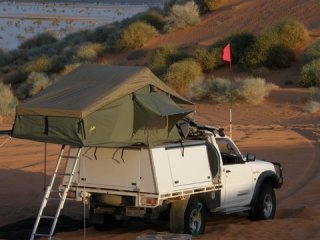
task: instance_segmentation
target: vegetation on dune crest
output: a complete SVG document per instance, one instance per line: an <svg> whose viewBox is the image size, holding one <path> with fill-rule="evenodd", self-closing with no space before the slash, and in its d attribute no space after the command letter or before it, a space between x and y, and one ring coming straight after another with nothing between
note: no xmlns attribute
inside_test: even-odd
<svg viewBox="0 0 320 240"><path fill-rule="evenodd" d="M122 50L131 50L143 47L146 42L151 38L156 36L158 33L156 29L152 26L151 25L144 22L138 21L140 22L135 22L131 24L124 28L120 34L119 38L116 43L116 48Z"/></svg>
<svg viewBox="0 0 320 240"><path fill-rule="evenodd" d="M183 5L176 4L172 6L168 17L167 18L167 22L165 26L164 27L165 31L173 31L177 29L183 29L189 26L193 26L199 23L200 21L200 17L198 7L192 0L192 2L188 2Z"/></svg>
<svg viewBox="0 0 320 240"><path fill-rule="evenodd" d="M318 59L312 61L312 62L305 64L302 68L300 75L300 82L299 82L302 87L309 87L316 86L320 87L320 58Z"/></svg>
<svg viewBox="0 0 320 240"><path fill-rule="evenodd" d="M257 38L252 47L248 49L248 50L239 62L244 67L248 69L252 69L263 66L272 67L276 67L280 68L287 67L291 66L292 61L294 61L294 50L307 39L308 33L304 25L297 21L292 19L288 19L268 29L263 31Z"/></svg>
<svg viewBox="0 0 320 240"><path fill-rule="evenodd" d="M169 66L175 62L185 59L187 55L174 46L169 45L165 45L165 46L160 47L153 50L150 62L148 66L156 75L160 77L161 76L165 73Z"/></svg>
<svg viewBox="0 0 320 240"><path fill-rule="evenodd" d="M171 65L170 66L164 77L164 82L165 82L175 90L180 93L183 93L188 88L190 84L198 80L202 77L202 70L200 64L195 61L191 59L185 59L187 60L182 60L175 63Z"/></svg>
<svg viewBox="0 0 320 240"><path fill-rule="evenodd" d="M202 100L206 99L211 101L213 103L226 103L231 101L231 87L232 89L232 98L234 102L244 102L252 104L261 104L266 96L267 97L272 89L275 88L275 85L266 83L265 79L259 78L248 78L241 80L231 82L230 80L223 78L215 78L209 79L203 81L197 82L190 86L189 91L189 98L196 100Z"/></svg>
<svg viewBox="0 0 320 240"><path fill-rule="evenodd" d="M305 64L317 59L320 59L320 38L319 38L307 48L305 50L303 55L303 59Z"/></svg>
<svg viewBox="0 0 320 240"><path fill-rule="evenodd" d="M0 115L6 116L13 115L15 111L15 109L18 103L18 101L14 96L9 86L7 86L1 82L0 83Z"/></svg>

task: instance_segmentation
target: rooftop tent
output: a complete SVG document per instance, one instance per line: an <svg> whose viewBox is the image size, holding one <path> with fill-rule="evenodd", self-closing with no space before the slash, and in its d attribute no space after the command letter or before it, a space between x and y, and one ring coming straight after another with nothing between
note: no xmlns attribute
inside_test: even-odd
<svg viewBox="0 0 320 240"><path fill-rule="evenodd" d="M176 141L181 138L175 125L182 118L192 112L192 103L179 95L161 81L147 67L138 67L116 66L85 64L65 76L32 98L18 106L12 135L15 137L44 142L82 146L100 146L111 147L128 146L139 143L147 145L155 145L170 141Z"/></svg>

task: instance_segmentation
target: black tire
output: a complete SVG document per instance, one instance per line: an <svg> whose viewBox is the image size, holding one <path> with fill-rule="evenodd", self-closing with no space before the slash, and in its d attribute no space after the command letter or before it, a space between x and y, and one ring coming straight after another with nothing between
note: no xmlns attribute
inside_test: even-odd
<svg viewBox="0 0 320 240"><path fill-rule="evenodd" d="M185 211L184 218L184 232L187 234L197 235L202 234L204 233L207 215L206 217L206 208L202 201L198 199L190 199L190 200Z"/></svg>
<svg viewBox="0 0 320 240"><path fill-rule="evenodd" d="M274 189L268 184L263 184L261 188L257 201L253 209L253 211L249 218L252 220L266 220L273 219L275 215L276 207L276 199Z"/></svg>

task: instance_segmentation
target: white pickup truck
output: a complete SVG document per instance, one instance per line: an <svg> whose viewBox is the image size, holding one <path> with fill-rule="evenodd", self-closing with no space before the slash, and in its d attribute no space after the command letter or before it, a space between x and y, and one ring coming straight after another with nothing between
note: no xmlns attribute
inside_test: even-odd
<svg viewBox="0 0 320 240"><path fill-rule="evenodd" d="M68 194L68 198L85 202L89 207L89 220L97 227L118 223L129 217L141 217L149 220L156 219L163 212L169 213L170 231L178 233L203 234L205 227L207 213L212 212L226 214L238 212L247 212L252 220L271 219L275 216L276 207L275 188L280 188L283 182L282 169L280 164L255 159L255 155L251 154L243 156L232 140L223 134L223 130L208 126L198 126L192 128L187 139L182 142L168 144L151 148L139 146L127 148L105 148L93 147L84 149ZM72 166L71 159L66 167L66 171ZM64 179L61 188L66 184L68 179ZM77 149L70 148L70 154Z"/></svg>

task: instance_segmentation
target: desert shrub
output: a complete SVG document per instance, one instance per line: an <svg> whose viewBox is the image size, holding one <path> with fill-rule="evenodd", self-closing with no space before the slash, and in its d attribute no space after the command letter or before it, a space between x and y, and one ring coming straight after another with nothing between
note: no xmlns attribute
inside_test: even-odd
<svg viewBox="0 0 320 240"><path fill-rule="evenodd" d="M39 47L43 45L46 45L54 43L58 41L57 38L52 34L54 33L47 32L46 33L42 33L31 38L23 42L19 47L21 49L27 49L35 47Z"/></svg>
<svg viewBox="0 0 320 240"><path fill-rule="evenodd" d="M216 69L223 66L225 64L222 59L222 54L223 48L221 47L215 47L211 49L213 61L214 61L214 67L212 68Z"/></svg>
<svg viewBox="0 0 320 240"><path fill-rule="evenodd" d="M0 115L9 116L7 115L12 115L15 113L15 109L18 103L17 99L14 96L10 88L1 82L0 83Z"/></svg>
<svg viewBox="0 0 320 240"><path fill-rule="evenodd" d="M81 45L80 45L78 49L77 48L76 57L79 59L83 61L92 61L102 53L105 51L105 48L103 44L99 43L86 43Z"/></svg>
<svg viewBox="0 0 320 240"><path fill-rule="evenodd" d="M230 92L231 94L230 88L231 84L230 80L223 78L212 78L214 79L209 79L194 83L189 90L189 97L194 100L200 100L207 99L214 103L224 103L230 101Z"/></svg>
<svg viewBox="0 0 320 240"><path fill-rule="evenodd" d="M19 98L20 99L24 99L32 96L38 93L48 86L50 82L50 80L46 74L45 73L31 72L26 81L21 84L16 91L16 93Z"/></svg>
<svg viewBox="0 0 320 240"><path fill-rule="evenodd" d="M130 60L136 60L141 58L146 57L147 53L147 51L143 49L138 49L138 50L130 52L131 53L128 53L127 59Z"/></svg>
<svg viewBox="0 0 320 240"><path fill-rule="evenodd" d="M309 101L304 105L303 109L307 112L313 113L318 112L320 111L320 102L315 101L311 100Z"/></svg>
<svg viewBox="0 0 320 240"><path fill-rule="evenodd" d="M127 24L138 21L142 21L147 23L159 30L162 30L165 24L165 18L164 14L162 10L157 8L153 8L149 10L142 13L139 13L136 15L127 20L128 22Z"/></svg>
<svg viewBox="0 0 320 240"><path fill-rule="evenodd" d="M303 59L304 63L308 63L316 59L319 59L320 57L320 38L317 39L317 40L306 49L305 50L303 55Z"/></svg>
<svg viewBox="0 0 320 240"><path fill-rule="evenodd" d="M68 74L69 73L78 68L81 64L79 63L70 63L72 64L65 65L63 72L62 70L62 75Z"/></svg>
<svg viewBox="0 0 320 240"><path fill-rule="evenodd" d="M215 65L215 61L211 52L204 48L199 48L195 50L193 54L194 59L201 65L203 72L211 72L213 69Z"/></svg>
<svg viewBox="0 0 320 240"><path fill-rule="evenodd" d="M203 12L213 11L219 8L223 2L223 0L196 0L195 2L197 3L202 13Z"/></svg>
<svg viewBox="0 0 320 240"><path fill-rule="evenodd" d="M269 52L272 47L280 44L279 41L279 36L277 31L274 28L266 30L259 35L254 43L244 54L239 62L241 66L251 69L256 68L263 66L267 61L269 56Z"/></svg>
<svg viewBox="0 0 320 240"><path fill-rule="evenodd" d="M235 97L241 101L247 102L253 104L260 104L264 99L264 98L268 96L272 87L272 85L267 84L265 80L266 79L258 78L249 78L242 80L240 85L235 91Z"/></svg>
<svg viewBox="0 0 320 240"><path fill-rule="evenodd" d="M239 63L246 68L255 68L263 66L267 66L271 63L278 63L276 64L270 64L273 66L280 67L286 67L290 66L292 61L294 60L293 55L294 54L293 50L303 42L307 39L307 31L305 27L299 22L291 19L288 19L262 32L257 38L254 44L248 50Z"/></svg>
<svg viewBox="0 0 320 240"><path fill-rule="evenodd" d="M308 31L302 23L293 19L287 19L275 26L276 27L279 34L279 39L280 43L286 46L291 49L295 49L297 47L307 39L308 35Z"/></svg>
<svg viewBox="0 0 320 240"><path fill-rule="evenodd" d="M9 74L8 74L4 80L5 83L8 84L12 85L12 87L14 87L27 80L28 75L29 74L22 70L16 70L18 71L13 71Z"/></svg>
<svg viewBox="0 0 320 240"><path fill-rule="evenodd" d="M77 32L71 33L65 36L62 40L64 43L70 46L71 45L75 45L80 44L84 42L91 42L94 37L92 31L88 30L82 30Z"/></svg>
<svg viewBox="0 0 320 240"><path fill-rule="evenodd" d="M52 67L52 63L51 59L47 56L43 55L35 59L28 63L24 66L24 71L28 72L26 73L37 72L50 72Z"/></svg>
<svg viewBox="0 0 320 240"><path fill-rule="evenodd" d="M320 58L309 63L304 65L300 73L300 77L299 84L303 87L309 87L316 86L320 86Z"/></svg>
<svg viewBox="0 0 320 240"><path fill-rule="evenodd" d="M106 25L100 26L93 30L93 31L90 38L90 35L88 38L92 39L91 40L91 41L96 42L102 43L106 41L111 33L112 33L112 26L111 26L107 24Z"/></svg>
<svg viewBox="0 0 320 240"><path fill-rule="evenodd" d="M182 60L175 63L170 66L164 77L164 81L170 86L178 92L182 93L186 90L188 86L200 78L201 78L202 74L202 70L200 64L199 65L196 61L189 59L185 60Z"/></svg>
<svg viewBox="0 0 320 240"><path fill-rule="evenodd" d="M167 19L167 23L165 24L164 29L167 31L172 31L178 29L183 29L187 27L188 26L193 26L199 23L200 21L199 11L197 5L193 2L187 2L186 4L182 5L177 4L173 5L170 11L169 15Z"/></svg>
<svg viewBox="0 0 320 240"><path fill-rule="evenodd" d="M265 77L269 75L270 71L267 67L260 67L255 69L254 70L253 68L252 73L254 77L258 77L260 78Z"/></svg>
<svg viewBox="0 0 320 240"><path fill-rule="evenodd" d="M245 102L253 104L260 104L263 100L275 86L271 84L267 84L265 80L260 78L250 78L242 80L236 81L231 82L230 80L222 78L214 78L212 79L204 80L204 81L193 84L189 90L189 98L196 100L207 99L214 103L225 103L231 101L231 92L232 94L232 100L235 102Z"/></svg>
<svg viewBox="0 0 320 240"><path fill-rule="evenodd" d="M221 49L220 53L221 54L222 50L228 43L230 43L232 58L232 62L234 63L238 63L245 55L249 48L250 50L252 46L253 46L256 40L256 38L253 34L244 32L236 34L233 34L223 39L216 42L212 47L212 48L216 48ZM221 55L220 54L220 58L221 58Z"/></svg>
<svg viewBox="0 0 320 240"><path fill-rule="evenodd" d="M290 67L295 60L295 55L294 51L290 48L284 45L275 45L269 49L269 53L267 59L265 63L266 66L270 67L285 68Z"/></svg>
<svg viewBox="0 0 320 240"><path fill-rule="evenodd" d="M167 69L171 64L184 58L186 56L182 53L175 47L168 45L166 45L155 49L152 53L151 60L148 66L157 76L161 76Z"/></svg>
<svg viewBox="0 0 320 240"><path fill-rule="evenodd" d="M140 48L151 38L157 35L158 33L156 29L152 26L151 25L144 22L134 22L123 29L116 43L116 48L120 49L121 50L130 50Z"/></svg>

